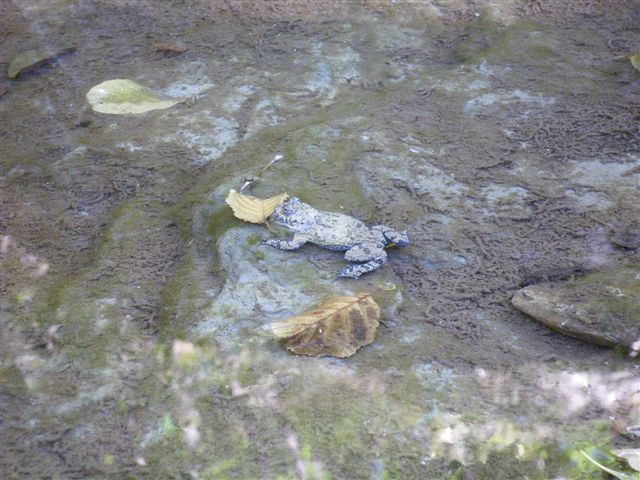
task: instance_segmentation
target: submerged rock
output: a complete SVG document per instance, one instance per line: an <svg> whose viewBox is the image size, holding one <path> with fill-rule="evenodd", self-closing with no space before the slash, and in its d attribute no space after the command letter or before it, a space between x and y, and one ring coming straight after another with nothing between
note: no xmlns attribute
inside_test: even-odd
<svg viewBox="0 0 640 480"><path fill-rule="evenodd" d="M378 286L390 284L396 278L390 269L374 273L358 282L357 285L336 279L337 268L340 264L340 256L330 252L330 257L313 259L322 253L312 246L306 248L297 255L261 246L260 239L264 232L260 227L249 225L230 228L217 241L218 256L226 277L225 283L205 316L195 327L195 333L206 336L213 335L220 350L237 349L256 335L264 325L302 313L318 304L329 295L355 295L354 288L364 291L376 291L376 301L380 303L384 320L392 318L398 305L403 302L401 290L377 290Z"/></svg>
<svg viewBox="0 0 640 480"><path fill-rule="evenodd" d="M18 54L10 63L7 69L7 71L9 78L14 79L31 70L47 63L54 61L63 55L74 52L76 47L68 45L58 48L48 48L36 50L31 50Z"/></svg>
<svg viewBox="0 0 640 480"><path fill-rule="evenodd" d="M511 303L518 309L551 328L567 335L600 345L611 346L621 345L636 351L640 346L640 266L628 265L590 274L574 280L557 282L551 282L528 286L515 293Z"/></svg>
<svg viewBox="0 0 640 480"><path fill-rule="evenodd" d="M619 247L630 250L634 250L640 247L640 225L628 225L626 226L619 226L613 229L610 235L610 241Z"/></svg>

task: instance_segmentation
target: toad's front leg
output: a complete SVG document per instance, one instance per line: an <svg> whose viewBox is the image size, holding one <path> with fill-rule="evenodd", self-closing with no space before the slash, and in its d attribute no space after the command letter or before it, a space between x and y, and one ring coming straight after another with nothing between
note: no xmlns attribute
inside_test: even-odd
<svg viewBox="0 0 640 480"><path fill-rule="evenodd" d="M294 234L294 236L288 239L284 240L274 238L262 240L261 244L271 246L281 250L295 250L301 248L308 240L306 236L297 234Z"/></svg>
<svg viewBox="0 0 640 480"><path fill-rule="evenodd" d="M339 277L354 278L358 278L363 274L376 270L386 264L387 260L387 255L384 249L374 245L363 244L357 245L346 251L345 255L345 259L350 262L360 262L350 264L339 273Z"/></svg>

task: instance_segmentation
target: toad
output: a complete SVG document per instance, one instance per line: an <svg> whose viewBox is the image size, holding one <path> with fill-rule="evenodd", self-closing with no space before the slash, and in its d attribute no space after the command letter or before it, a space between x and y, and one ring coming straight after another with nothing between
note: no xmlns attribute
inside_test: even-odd
<svg viewBox="0 0 640 480"><path fill-rule="evenodd" d="M410 244L406 231L399 232L387 226L379 225L370 227L356 218L343 214L316 210L296 197L291 197L280 204L268 218L270 224L293 233L292 237L285 239L267 238L261 243L283 250L296 250L308 242L333 251L344 251L346 260L351 263L339 272L339 277L358 278L363 274L376 270L387 263L386 247L393 246L404 247Z"/></svg>

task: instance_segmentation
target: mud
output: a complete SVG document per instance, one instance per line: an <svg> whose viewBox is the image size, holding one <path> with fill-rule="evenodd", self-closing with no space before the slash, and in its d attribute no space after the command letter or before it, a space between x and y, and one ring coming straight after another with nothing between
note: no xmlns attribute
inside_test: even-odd
<svg viewBox="0 0 640 480"><path fill-rule="evenodd" d="M537 271L640 264L640 252L614 232L636 232L640 207L640 73L616 57L639 49L640 4L636 1L372 2L75 2L61 0L0 2L1 168L2 295L0 469L3 478L464 478L599 478L600 472L578 454L584 448L612 468L623 469L607 449L632 445L621 432L638 421L637 359L552 332L512 308L511 295ZM259 227L241 225L224 206L225 192L256 176L277 153L284 156L257 181L255 194L264 197L286 190L322 210L342 211L370 223L408 229L413 246L389 252L389 265L357 285L334 279L341 257L309 246L296 253L262 251L258 245ZM380 299L386 313L376 341L348 360L298 358L256 331L265 320L303 311L326 295L395 284L397 288ZM111 78L128 78L188 101L166 111L119 117L92 113L83 97L92 86ZM5 67L19 52L52 44L74 44L77 51L10 81ZM158 55L157 44L176 46L170 55Z"/></svg>

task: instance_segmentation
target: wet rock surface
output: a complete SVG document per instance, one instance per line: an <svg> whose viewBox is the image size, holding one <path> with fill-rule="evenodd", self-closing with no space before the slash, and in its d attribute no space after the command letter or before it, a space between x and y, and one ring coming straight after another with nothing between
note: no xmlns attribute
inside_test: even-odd
<svg viewBox="0 0 640 480"><path fill-rule="evenodd" d="M544 283L527 287L515 293L512 302L515 307L556 331L596 344L610 346L621 346L637 351L640 347L640 266L624 266L609 270L592 273L569 281Z"/></svg>
<svg viewBox="0 0 640 480"><path fill-rule="evenodd" d="M341 252L327 252L318 247L310 245L293 252L280 251L261 244L261 239L269 234L265 227L242 225L240 220L235 221L240 224L230 229L216 241L217 252L226 280L205 316L194 327L194 331L205 338L211 339L223 350L237 350L249 339L259 337L261 328L272 322L296 315L319 303L326 297L332 294L352 295L359 292L377 292L386 319L392 319L404 296L395 287L399 280L390 269L383 269L357 282L346 280L335 280L343 264Z"/></svg>

